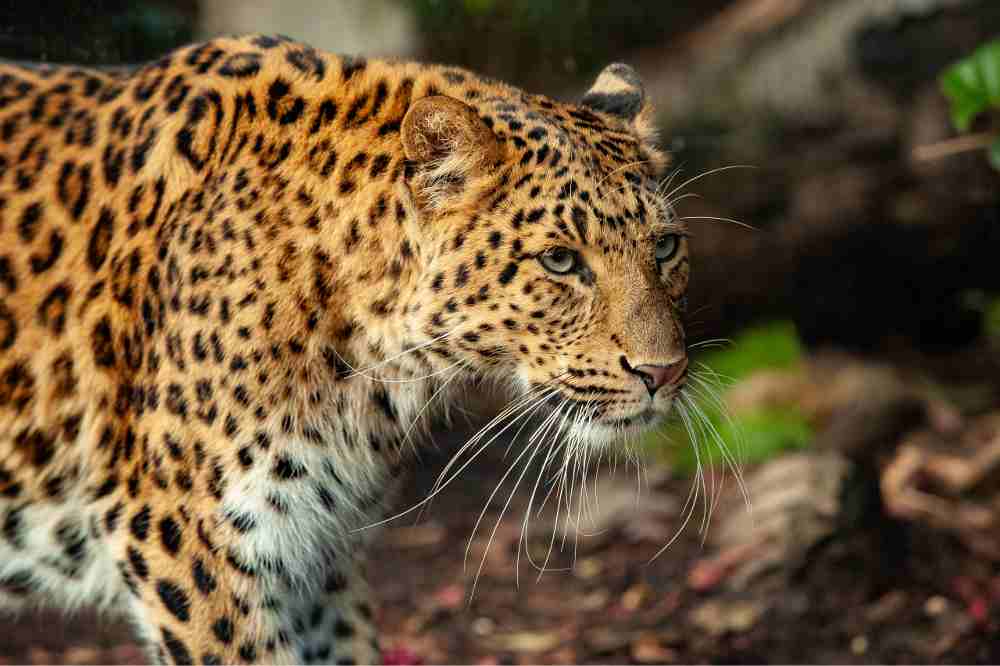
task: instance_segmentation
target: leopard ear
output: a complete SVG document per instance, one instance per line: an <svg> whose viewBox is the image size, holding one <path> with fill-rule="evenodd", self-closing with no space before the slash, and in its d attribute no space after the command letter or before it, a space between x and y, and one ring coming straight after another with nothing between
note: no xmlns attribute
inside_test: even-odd
<svg viewBox="0 0 1000 666"><path fill-rule="evenodd" d="M603 69L590 89L581 100L581 105L619 118L629 124L642 143L644 156L654 174L661 174L669 161L669 156L658 147L655 115L652 105L646 97L643 85L637 73L631 66L619 62L608 66Z"/></svg>
<svg viewBox="0 0 1000 666"><path fill-rule="evenodd" d="M480 166L494 163L499 160L501 152L497 137L472 107L452 97L437 95L419 99L410 106L402 121L401 132L404 151L408 159L419 164L447 159L454 156L466 160L469 165Z"/></svg>
<svg viewBox="0 0 1000 666"><path fill-rule="evenodd" d="M502 149L497 137L472 107L452 97L436 95L419 99L410 106L402 121L401 136L405 155L417 168L418 186L422 194L422 202L439 204L450 195L461 192L469 179L485 173L502 158Z"/></svg>
<svg viewBox="0 0 1000 666"><path fill-rule="evenodd" d="M614 63L603 69L590 89L581 100L581 105L616 116L628 122L636 120L648 107L643 86L639 76L631 66L620 63Z"/></svg>

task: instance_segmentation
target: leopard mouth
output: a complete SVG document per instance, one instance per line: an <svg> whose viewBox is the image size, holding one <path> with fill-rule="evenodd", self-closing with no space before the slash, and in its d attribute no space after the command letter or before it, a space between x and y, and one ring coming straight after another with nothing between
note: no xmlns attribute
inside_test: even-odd
<svg viewBox="0 0 1000 666"><path fill-rule="evenodd" d="M638 413L626 416L619 416L601 420L602 425L615 428L643 428L654 424L662 420L664 415L650 408L647 408Z"/></svg>
<svg viewBox="0 0 1000 666"><path fill-rule="evenodd" d="M672 394L667 402L655 404L651 401L632 413L622 413L612 404L607 404L595 413L590 409L591 404L565 395L560 392L549 395L543 402L545 415L561 414L561 420L558 425L558 429L574 434L597 445L602 446L636 438L656 429L665 421L671 411L676 393ZM609 415L607 411L615 412Z"/></svg>
<svg viewBox="0 0 1000 666"><path fill-rule="evenodd" d="M636 413L627 415L619 415L595 419L587 424L579 433L582 437L597 446L602 447L635 440L659 427L667 417L667 412L649 406Z"/></svg>

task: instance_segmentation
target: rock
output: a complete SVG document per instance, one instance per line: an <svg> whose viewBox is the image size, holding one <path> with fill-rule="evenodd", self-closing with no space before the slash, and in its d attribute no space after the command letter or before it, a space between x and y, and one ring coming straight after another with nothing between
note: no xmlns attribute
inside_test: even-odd
<svg viewBox="0 0 1000 666"><path fill-rule="evenodd" d="M841 511L841 491L852 465L845 458L834 452L787 454L766 462L746 478L746 483L753 505L751 519L741 510L732 508L743 499L730 495L719 512L721 518L719 529L711 533L711 541L725 553L712 564L721 570L717 575L730 590L743 590L760 576L787 576L800 565L812 546L835 531ZM707 571L696 574L689 582L710 586L713 582Z"/></svg>

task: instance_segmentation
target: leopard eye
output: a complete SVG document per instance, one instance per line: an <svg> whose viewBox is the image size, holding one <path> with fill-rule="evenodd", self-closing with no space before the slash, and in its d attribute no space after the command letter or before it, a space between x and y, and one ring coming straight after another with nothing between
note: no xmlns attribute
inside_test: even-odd
<svg viewBox="0 0 1000 666"><path fill-rule="evenodd" d="M664 262L669 260L675 255L679 245L679 237L675 234L668 234L657 238L654 251L654 255L657 262Z"/></svg>
<svg viewBox="0 0 1000 666"><path fill-rule="evenodd" d="M567 248L559 247L545 251L539 258L543 266L552 273L559 274L567 274L574 270L578 264L578 258L575 252Z"/></svg>

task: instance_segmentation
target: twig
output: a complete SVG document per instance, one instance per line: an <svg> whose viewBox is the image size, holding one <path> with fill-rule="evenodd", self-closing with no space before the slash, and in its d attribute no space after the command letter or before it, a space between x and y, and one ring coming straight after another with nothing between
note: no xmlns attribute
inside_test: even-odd
<svg viewBox="0 0 1000 666"><path fill-rule="evenodd" d="M915 161L930 161L948 157L952 155L983 149L989 146L1000 137L997 132L985 132L975 134L965 135L914 148L912 155Z"/></svg>

